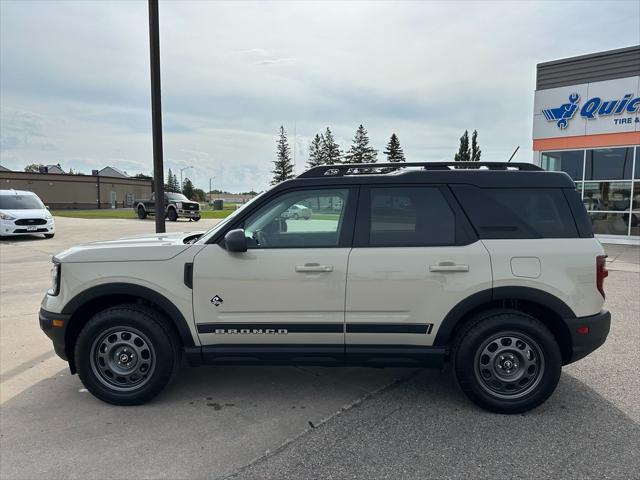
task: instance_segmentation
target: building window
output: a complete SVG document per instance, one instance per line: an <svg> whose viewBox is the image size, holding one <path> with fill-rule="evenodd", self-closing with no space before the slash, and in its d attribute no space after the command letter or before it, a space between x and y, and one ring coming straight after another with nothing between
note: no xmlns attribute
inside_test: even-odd
<svg viewBox="0 0 640 480"><path fill-rule="evenodd" d="M545 170L556 171L564 171L574 179L578 191L582 194L583 202L591 217L594 234L609 235L640 236L640 147L621 147L584 150L541 152L541 165Z"/></svg>
<svg viewBox="0 0 640 480"><path fill-rule="evenodd" d="M583 201L588 211L629 211L631 202L631 194L632 182L585 182L584 187Z"/></svg>
<svg viewBox="0 0 640 480"><path fill-rule="evenodd" d="M568 151L546 152L542 152L541 164L542 168L549 171L562 171L567 173L572 179L580 181L583 177L584 150L579 150L577 151Z"/></svg>
<svg viewBox="0 0 640 480"><path fill-rule="evenodd" d="M632 178L633 160L633 148L614 148L587 150L585 169L585 180L619 180Z"/></svg>

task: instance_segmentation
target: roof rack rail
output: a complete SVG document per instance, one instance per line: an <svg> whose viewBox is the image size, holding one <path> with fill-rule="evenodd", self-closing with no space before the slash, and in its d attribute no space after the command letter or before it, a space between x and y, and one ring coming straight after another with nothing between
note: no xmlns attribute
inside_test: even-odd
<svg viewBox="0 0 640 480"><path fill-rule="evenodd" d="M343 164L325 165L314 167L302 173L296 178L314 178L326 176L340 176L360 174L386 174L407 167L423 167L424 170L431 171L436 171L466 169L477 169L484 167L489 170L509 170L532 171L542 171L543 169L534 164L528 163L490 162L454 162L405 162L383 163L355 164Z"/></svg>

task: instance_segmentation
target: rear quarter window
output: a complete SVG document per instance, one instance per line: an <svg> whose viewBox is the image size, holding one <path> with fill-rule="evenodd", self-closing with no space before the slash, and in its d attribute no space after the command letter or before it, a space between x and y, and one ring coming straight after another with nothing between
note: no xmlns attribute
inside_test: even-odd
<svg viewBox="0 0 640 480"><path fill-rule="evenodd" d="M484 239L499 239L558 238L577 238L578 234L574 219L562 189L542 188L483 188L467 185L455 185L452 189L480 237Z"/></svg>

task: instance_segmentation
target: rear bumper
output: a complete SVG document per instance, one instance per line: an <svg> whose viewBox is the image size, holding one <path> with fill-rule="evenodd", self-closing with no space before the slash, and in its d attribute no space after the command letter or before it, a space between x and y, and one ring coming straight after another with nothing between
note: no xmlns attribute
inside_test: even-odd
<svg viewBox="0 0 640 480"><path fill-rule="evenodd" d="M586 317L580 317L569 319L565 319L570 331L572 342L572 355L569 364L583 358L601 346L605 341L610 330L611 316L609 311L603 310L598 314ZM579 334L579 329L583 332Z"/></svg>
<svg viewBox="0 0 640 480"><path fill-rule="evenodd" d="M65 335L70 316L57 313L50 312L40 308L39 317L39 321L40 327L43 331L52 341L55 352L58 356L64 360L68 360L66 352ZM54 323L54 320L60 321Z"/></svg>

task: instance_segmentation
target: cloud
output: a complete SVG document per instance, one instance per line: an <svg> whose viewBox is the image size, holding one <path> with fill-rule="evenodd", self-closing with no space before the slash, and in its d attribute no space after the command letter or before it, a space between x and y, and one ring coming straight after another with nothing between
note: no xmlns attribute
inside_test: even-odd
<svg viewBox="0 0 640 480"><path fill-rule="evenodd" d="M160 2L160 14L165 164L174 170L193 164L188 173L197 186L207 189L210 176L216 188L239 190L267 188L274 155L277 128L284 124L295 147L297 170L302 171L311 137L330 125L343 149L347 148L360 122L369 130L374 147L382 151L392 131L398 134L409 160L450 160L463 130L478 128L484 158L503 161L520 144L518 159L530 160L535 65L539 62L635 44L640 36L640 4L630 2ZM20 169L27 163L62 163L65 168L90 169L110 164L133 173L150 173L152 167L147 2L44 2L0 2L0 164Z"/></svg>

